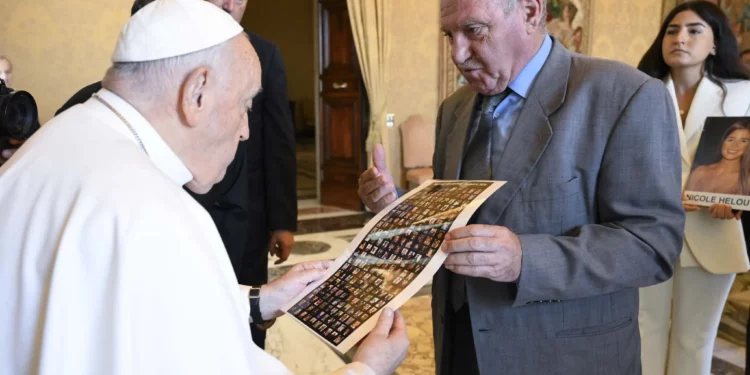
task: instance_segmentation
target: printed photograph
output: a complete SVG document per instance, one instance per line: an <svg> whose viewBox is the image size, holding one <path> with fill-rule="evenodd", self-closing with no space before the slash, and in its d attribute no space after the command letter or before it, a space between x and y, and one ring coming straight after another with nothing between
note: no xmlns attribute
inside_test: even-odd
<svg viewBox="0 0 750 375"><path fill-rule="evenodd" d="M707 118L699 143L692 170L687 183L685 191L691 192L714 193L742 196L750 195L750 153L748 149L750 142L750 117L720 117L720 118Z"/></svg>

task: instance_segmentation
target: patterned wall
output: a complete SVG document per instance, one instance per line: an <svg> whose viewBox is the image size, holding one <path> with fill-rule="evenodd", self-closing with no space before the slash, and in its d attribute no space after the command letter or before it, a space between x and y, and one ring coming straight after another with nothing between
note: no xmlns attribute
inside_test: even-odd
<svg viewBox="0 0 750 375"><path fill-rule="evenodd" d="M101 79L109 64L109 59L121 28L129 17L132 0L71 0L63 1L51 0L17 1L0 1L0 54L9 56L14 65L14 88L30 91L37 101L42 123L46 122L66 100L82 87Z"/></svg>
<svg viewBox="0 0 750 375"><path fill-rule="evenodd" d="M593 4L592 56L618 60L635 66L656 37L662 17L662 2L654 0L630 0L626 1L596 0Z"/></svg>

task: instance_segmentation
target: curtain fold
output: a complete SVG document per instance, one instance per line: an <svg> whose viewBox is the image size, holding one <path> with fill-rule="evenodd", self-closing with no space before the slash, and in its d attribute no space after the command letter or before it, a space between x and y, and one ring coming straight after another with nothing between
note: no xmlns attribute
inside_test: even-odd
<svg viewBox="0 0 750 375"><path fill-rule="evenodd" d="M383 145L387 162L391 163L393 158L388 157L391 146L386 129L386 114L388 83L387 74L390 55L390 28L392 0L347 0L349 16L360 66L367 91L370 108L369 130L366 143L368 167L372 166L372 150L374 145L379 143ZM394 169L389 163L389 171ZM400 176L394 176L395 180L399 180Z"/></svg>

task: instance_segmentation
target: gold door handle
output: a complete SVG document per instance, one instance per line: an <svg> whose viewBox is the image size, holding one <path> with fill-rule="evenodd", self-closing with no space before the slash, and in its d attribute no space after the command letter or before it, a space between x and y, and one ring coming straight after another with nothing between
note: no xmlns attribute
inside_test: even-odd
<svg viewBox="0 0 750 375"><path fill-rule="evenodd" d="M333 89L339 90L340 89L344 89L348 87L348 83L344 82L345 83L338 83L334 82L332 85Z"/></svg>

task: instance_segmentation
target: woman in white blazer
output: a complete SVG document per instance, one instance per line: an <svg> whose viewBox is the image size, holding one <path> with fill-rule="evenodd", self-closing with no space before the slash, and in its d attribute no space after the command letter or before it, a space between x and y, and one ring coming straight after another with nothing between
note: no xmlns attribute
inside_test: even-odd
<svg viewBox="0 0 750 375"><path fill-rule="evenodd" d="M639 322L642 341L643 375L690 374L709 375L715 339L724 305L736 273L745 272L750 268L738 211L734 213L728 205L715 205L709 208L685 205L686 217L684 244L673 278L661 284L641 289ZM688 179L706 118L720 116L750 116L750 76L740 60L738 46L727 17L716 5L705 1L683 3L674 9L666 18L655 41L639 63L639 69L653 77L663 80L673 100L681 145L683 191Z"/></svg>

